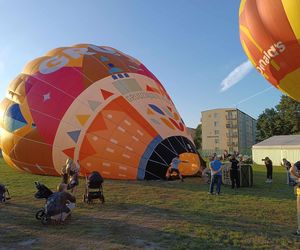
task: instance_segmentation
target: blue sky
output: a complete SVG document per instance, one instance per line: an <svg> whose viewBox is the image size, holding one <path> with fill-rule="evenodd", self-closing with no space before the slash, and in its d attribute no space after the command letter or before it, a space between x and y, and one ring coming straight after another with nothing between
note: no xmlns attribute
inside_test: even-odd
<svg viewBox="0 0 300 250"><path fill-rule="evenodd" d="M238 18L239 0L150 0L132 0L86 1L67 0L37 1L30 0L24 1L0 0L0 98L4 97L6 88L9 83L22 69L27 62L46 53L53 48L81 43L88 43L111 46L135 57L144 63L157 77L164 85L174 102L178 110L188 126L196 127L200 120L200 112L211 108L236 107L256 118L266 108L271 107L277 104L282 94L274 88L269 88L269 84L256 71L251 69L246 65L245 77L235 85L225 91L221 92L221 82L238 66L247 61L239 40ZM249 98L264 90L267 90L262 94Z"/></svg>

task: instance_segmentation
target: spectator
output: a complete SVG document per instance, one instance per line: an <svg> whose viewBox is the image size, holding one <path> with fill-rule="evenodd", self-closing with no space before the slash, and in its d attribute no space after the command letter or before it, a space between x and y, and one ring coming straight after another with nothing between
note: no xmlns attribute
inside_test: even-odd
<svg viewBox="0 0 300 250"><path fill-rule="evenodd" d="M272 183L272 177L273 169L273 165L271 159L268 157L264 157L266 158L261 160L264 161L267 171L267 180L264 182L268 183Z"/></svg>
<svg viewBox="0 0 300 250"><path fill-rule="evenodd" d="M290 168L290 172L292 176L292 177L297 178L297 182L298 184L296 188L297 200L297 216L298 228L294 235L300 237L300 188L299 184L300 178L300 161L298 161Z"/></svg>
<svg viewBox="0 0 300 250"><path fill-rule="evenodd" d="M230 174L231 182L231 186L233 190L235 187L238 188L240 187L239 168L239 161L234 157L236 156L231 156L230 162L231 162Z"/></svg>
<svg viewBox="0 0 300 250"><path fill-rule="evenodd" d="M74 193L76 192L76 188L79 184L78 176L79 176L80 169L79 162L75 163L71 158L68 158L66 164L66 170L69 177L68 188L69 189L70 189L72 193Z"/></svg>
<svg viewBox="0 0 300 250"><path fill-rule="evenodd" d="M290 173L289 171L292 166L290 162L285 158L283 158L283 168L284 166L287 172L287 184L289 185L292 181L290 177Z"/></svg>
<svg viewBox="0 0 300 250"><path fill-rule="evenodd" d="M57 221L61 221L63 222L71 213L71 212L75 207L76 198L71 194L67 191L67 185L63 183L61 183L58 187L58 192L55 193L50 196L47 201L47 210L52 219Z"/></svg>
<svg viewBox="0 0 300 250"><path fill-rule="evenodd" d="M216 157L210 164L211 174L211 180L209 194L214 194L214 186L216 183L216 194L219 195L220 195L222 179L222 164L220 161L220 157Z"/></svg>

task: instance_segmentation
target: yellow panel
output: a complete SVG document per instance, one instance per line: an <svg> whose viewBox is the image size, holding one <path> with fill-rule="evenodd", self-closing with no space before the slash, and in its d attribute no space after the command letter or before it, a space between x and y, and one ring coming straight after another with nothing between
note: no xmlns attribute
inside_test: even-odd
<svg viewBox="0 0 300 250"><path fill-rule="evenodd" d="M299 82L300 76L300 69L298 69L288 74L281 80L279 86L277 87L286 93L289 93L290 96L298 101L300 101L300 80Z"/></svg>
<svg viewBox="0 0 300 250"><path fill-rule="evenodd" d="M241 15L244 9L246 2L246 0L241 0L241 2L239 10L239 17Z"/></svg>
<svg viewBox="0 0 300 250"><path fill-rule="evenodd" d="M262 54L263 50L261 47L256 41L251 34L248 28L242 25L240 25L240 29L257 48Z"/></svg>
<svg viewBox="0 0 300 250"><path fill-rule="evenodd" d="M298 41L299 43L300 41L300 14L299 16L300 10L300 4L299 0L282 0L282 3L286 14L294 33Z"/></svg>

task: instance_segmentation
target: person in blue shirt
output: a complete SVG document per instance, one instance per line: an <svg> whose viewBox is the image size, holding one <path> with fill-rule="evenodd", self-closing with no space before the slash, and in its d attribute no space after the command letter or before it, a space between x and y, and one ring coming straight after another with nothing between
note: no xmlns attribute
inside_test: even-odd
<svg viewBox="0 0 300 250"><path fill-rule="evenodd" d="M219 195L221 190L222 176L222 164L219 157L215 157L213 161L210 163L211 175L211 180L209 193L212 194L214 194L214 187L216 183L216 194Z"/></svg>
<svg viewBox="0 0 300 250"><path fill-rule="evenodd" d="M171 163L166 173L166 180L169 180L172 174L172 173L176 173L182 182L183 182L183 178L179 170L179 164L182 163L188 163L188 161L184 161L179 159L179 156L175 156L177 157L173 158Z"/></svg>

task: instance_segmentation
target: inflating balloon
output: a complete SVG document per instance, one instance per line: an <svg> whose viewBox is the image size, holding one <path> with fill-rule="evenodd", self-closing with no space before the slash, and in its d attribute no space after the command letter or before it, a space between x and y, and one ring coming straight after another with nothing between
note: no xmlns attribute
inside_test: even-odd
<svg viewBox="0 0 300 250"><path fill-rule="evenodd" d="M242 45L249 59L259 72L273 85L280 90L296 100L300 102L300 11L300 5L298 0L241 0L239 16L240 20L240 37Z"/></svg>
<svg viewBox="0 0 300 250"><path fill-rule="evenodd" d="M185 175L192 175L198 172L200 164L200 160L191 137L186 128L171 99L158 79L139 61L113 48L84 44L71 47L57 48L27 64L23 71L9 86L7 96L1 103L1 146L4 159L11 166L20 170L36 174L59 175L68 157L80 162L82 175L98 170L104 178L121 179L154 179L163 178L172 159L177 155L190 163L182 163L179 167Z"/></svg>

